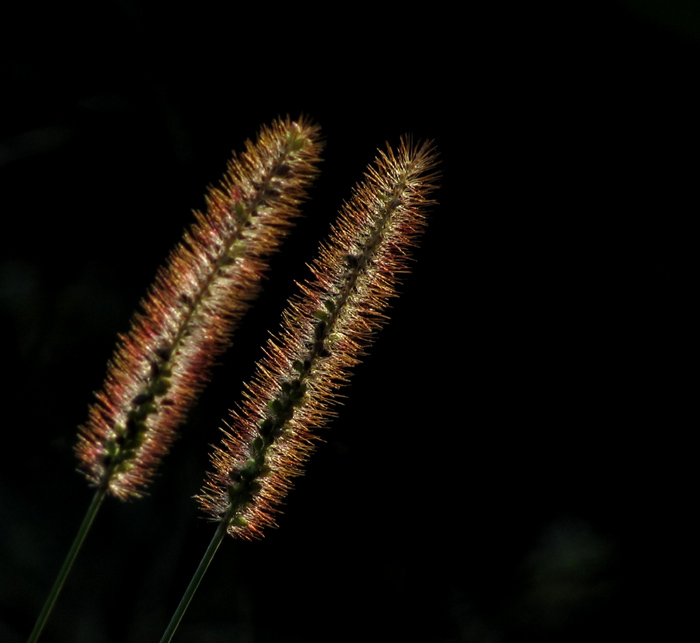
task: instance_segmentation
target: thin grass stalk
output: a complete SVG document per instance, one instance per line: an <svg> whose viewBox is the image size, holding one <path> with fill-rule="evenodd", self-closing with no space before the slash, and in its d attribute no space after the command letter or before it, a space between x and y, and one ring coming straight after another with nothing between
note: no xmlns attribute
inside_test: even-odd
<svg viewBox="0 0 700 643"><path fill-rule="evenodd" d="M106 488L100 487L96 491L75 538L56 579L49 595L42 609L29 638L27 643L36 643L43 630L75 561L103 501L106 496Z"/></svg>
<svg viewBox="0 0 700 643"><path fill-rule="evenodd" d="M228 524L226 520L221 520L210 543L191 580L161 639L160 643L169 643L174 635L207 570L220 546L227 534L228 528ZM234 508L230 509L233 513Z"/></svg>

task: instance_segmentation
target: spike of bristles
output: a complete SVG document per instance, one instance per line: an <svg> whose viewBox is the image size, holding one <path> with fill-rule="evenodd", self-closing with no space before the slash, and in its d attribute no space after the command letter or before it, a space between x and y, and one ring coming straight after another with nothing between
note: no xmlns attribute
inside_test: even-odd
<svg viewBox="0 0 700 643"><path fill-rule="evenodd" d="M123 499L142 495L158 464L171 445L176 430L208 378L212 362L227 346L234 328L256 295L269 255L278 248L306 193L306 187L317 173L321 145L318 128L302 118L295 122L287 118L262 129L255 144L247 140L245 153L231 160L221 185L208 192L206 213L195 212L196 222L159 271L154 284L135 317L129 332L121 337L114 356L110 362L104 387L90 409L87 424L81 428L76 449L82 471L93 485L106 487L111 494Z"/></svg>
<svg viewBox="0 0 700 643"><path fill-rule="evenodd" d="M300 475L322 428L333 414L331 408L339 399L339 390L372 341L374 333L384 322L389 300L396 295L397 274L408 271L409 253L425 226L425 209L434 202L428 197L436 187L437 155L431 142L413 146L411 138L403 138L398 151L382 151L343 209L330 237L311 266L312 280L300 285L300 293L291 300L284 314L280 338L269 342L251 384L247 387L241 409L231 412L232 422L224 432L222 444L212 455L214 470L210 472L198 499L207 516L216 521L227 521L229 534L246 539L260 537L265 526L275 526L274 516L294 477Z"/></svg>

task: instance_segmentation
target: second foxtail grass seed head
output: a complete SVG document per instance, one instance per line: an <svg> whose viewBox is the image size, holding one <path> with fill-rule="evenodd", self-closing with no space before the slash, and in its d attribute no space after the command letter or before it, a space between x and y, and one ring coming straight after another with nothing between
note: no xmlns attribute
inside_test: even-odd
<svg viewBox="0 0 700 643"><path fill-rule="evenodd" d="M437 155L431 142L415 145L405 137L396 151L390 148L381 153L343 208L329 238L311 267L312 279L301 285L299 294L291 300L283 316L280 338L270 340L252 382L246 389L242 406L231 413L232 421L212 456L213 467L197 500L209 518L225 523L229 535L246 539L261 537L264 527L275 525L274 515L319 439L318 432L333 414L331 407L338 403L339 388L349 380L351 368L359 362L377 330L387 319L385 312L395 292L399 274L408 271L409 252L425 228L425 209L435 202L429 197L436 188Z"/></svg>

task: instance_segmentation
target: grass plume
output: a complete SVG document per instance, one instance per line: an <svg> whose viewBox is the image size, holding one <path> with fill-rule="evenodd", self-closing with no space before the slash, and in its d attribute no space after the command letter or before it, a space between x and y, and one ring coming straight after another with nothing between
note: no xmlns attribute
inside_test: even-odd
<svg viewBox="0 0 700 643"><path fill-rule="evenodd" d="M80 430L77 451L80 467L91 483L122 499L140 496L152 478L158 464L171 445L176 430L208 378L212 362L227 346L234 328L256 295L270 254L278 248L305 195L306 187L315 174L321 148L317 128L303 119L295 122L288 118L262 130L255 145L248 140L245 152L231 161L220 187L211 189L206 198L206 213L195 212L196 221L159 271L154 284L134 318L130 331L121 337L108 369L105 384L89 411L88 421Z"/></svg>
<svg viewBox="0 0 700 643"><path fill-rule="evenodd" d="M311 266L312 279L300 286L300 293L292 299L284 313L280 338L270 340L240 409L231 413L232 419L212 457L213 467L197 500L211 519L224 522L229 534L246 539L261 537L264 528L275 524L274 514L315 446L319 430L326 425L338 401L340 388L348 381L351 368L357 364L372 341L375 331L384 323L390 299L396 295L398 275L408 270L410 248L415 245L425 226L425 209L434 202L429 197L436 187L436 153L430 141L417 146L405 137L396 151L389 147L377 159L342 210L330 237Z"/></svg>

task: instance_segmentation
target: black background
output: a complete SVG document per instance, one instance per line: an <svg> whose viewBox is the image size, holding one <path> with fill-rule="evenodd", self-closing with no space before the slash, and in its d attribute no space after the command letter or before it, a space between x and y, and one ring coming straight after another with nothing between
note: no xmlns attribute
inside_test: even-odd
<svg viewBox="0 0 700 643"><path fill-rule="evenodd" d="M25 641L92 495L76 469L72 445L115 343L164 258L202 204L206 185L217 183L230 153L278 115L308 115L321 125L326 142L322 172L297 227L274 262L262 296L246 319L145 500L105 503L41 640L77 643L158 640L215 528L198 517L194 501L225 411L235 404L263 344L338 209L379 148L406 133L435 140L442 157L442 186L417 261L385 328L348 388L346 404L290 496L279 524L258 543L224 541L174 640L183 643L357 641L481 642L628 640L642 633L670 639L689 603L682 577L693 578L686 516L691 511L690 421L681 410L690 392L687 323L697 286L689 284L697 204L699 13L689 2L592 3L447 9L343 5L243 8L235 3L200 2L190 8L136 0L84 6L70 2L21 10L3 20L0 144L0 300L3 430L0 476L0 641Z"/></svg>

